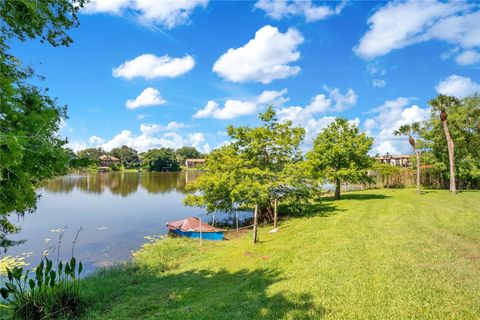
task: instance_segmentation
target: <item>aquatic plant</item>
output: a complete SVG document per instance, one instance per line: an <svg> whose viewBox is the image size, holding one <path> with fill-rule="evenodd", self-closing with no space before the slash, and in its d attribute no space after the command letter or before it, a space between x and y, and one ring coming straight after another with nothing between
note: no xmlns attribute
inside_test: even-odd
<svg viewBox="0 0 480 320"><path fill-rule="evenodd" d="M32 271L23 269L23 267L6 268L7 272L7 280L4 286L0 288L0 293L3 299L7 301L6 305L1 306L11 310L13 319L50 319L61 315L66 316L77 314L81 308L81 301L79 291L79 277L82 271L83 267L82 263L77 263L74 257L64 264L60 261L54 269L53 261L44 256L39 265Z"/></svg>

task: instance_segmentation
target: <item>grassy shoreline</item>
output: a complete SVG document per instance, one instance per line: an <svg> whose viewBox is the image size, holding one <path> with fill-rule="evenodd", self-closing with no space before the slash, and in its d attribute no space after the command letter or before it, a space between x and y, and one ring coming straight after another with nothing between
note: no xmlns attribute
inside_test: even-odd
<svg viewBox="0 0 480 320"><path fill-rule="evenodd" d="M478 297L480 290L480 192L473 191L452 195L445 191L428 191L417 197L412 189L397 190L374 190L347 193L341 201L325 201L322 205L312 209L312 214L283 221L279 232L270 234L271 227L260 228L259 232L261 243L253 247L250 232L231 241L199 243L188 239L167 239L146 245L137 252L132 263L121 267L100 271L83 281L82 293L89 304L84 319L289 319L352 319L356 318L401 319L409 318L424 319L474 319L480 312Z"/></svg>

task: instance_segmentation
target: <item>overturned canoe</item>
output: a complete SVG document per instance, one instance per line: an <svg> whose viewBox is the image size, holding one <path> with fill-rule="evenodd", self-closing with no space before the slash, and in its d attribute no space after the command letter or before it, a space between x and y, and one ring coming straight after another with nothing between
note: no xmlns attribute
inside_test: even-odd
<svg viewBox="0 0 480 320"><path fill-rule="evenodd" d="M223 230L213 227L206 223L201 222L198 218L194 217L189 217L184 219L170 222L167 223L167 227L169 231L179 235L191 238L201 238L207 240L223 240L224 235Z"/></svg>

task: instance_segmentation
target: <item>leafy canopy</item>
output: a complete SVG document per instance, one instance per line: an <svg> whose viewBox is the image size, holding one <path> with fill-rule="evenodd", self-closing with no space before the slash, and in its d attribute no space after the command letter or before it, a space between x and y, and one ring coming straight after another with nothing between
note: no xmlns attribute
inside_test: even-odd
<svg viewBox="0 0 480 320"><path fill-rule="evenodd" d="M158 149L153 149L141 154L142 161L142 165L147 169L153 171L180 171L180 165L178 161L174 150L170 148L162 148Z"/></svg>
<svg viewBox="0 0 480 320"><path fill-rule="evenodd" d="M314 175L319 178L325 178L330 182L337 184L344 182L355 183L359 183L368 181L367 171L371 167L372 159L368 154L373 144L373 138L369 137L364 133L360 133L358 128L355 124L349 123L346 119L338 118L319 134L314 141L313 149L307 153L307 158L311 166Z"/></svg>
<svg viewBox="0 0 480 320"><path fill-rule="evenodd" d="M129 166L129 167L139 162L139 158L138 153L136 150L125 145L122 146L118 148L114 148L110 151L110 155L119 159L121 164L124 165Z"/></svg>
<svg viewBox="0 0 480 320"><path fill-rule="evenodd" d="M248 206L259 205L260 211L260 219L267 219L271 217L271 203L273 199L283 198L284 199L304 193L308 186L303 182L302 170L293 170L293 166L299 166L303 158L300 148L305 132L303 128L293 127L291 122L280 123L277 119L274 109L270 106L259 117L262 122L262 126L256 127L243 126L237 127L229 126L227 130L232 142L228 145L215 150L207 157L206 166L206 172L191 185L192 189L201 191L201 195L193 195L187 196L185 203L189 205L205 207L208 212L219 211L232 212L237 206Z"/></svg>
<svg viewBox="0 0 480 320"><path fill-rule="evenodd" d="M9 53L10 48L7 42L12 39L21 40L39 38L42 42L46 41L54 46L71 44L72 40L66 33L68 29L78 25L77 12L83 1L56 0L44 1L15 0L17 1L0 1L0 170L0 246L5 248L16 243L7 239L7 235L18 231L18 227L8 221L8 216L15 212L21 214L34 209L36 201L35 188L40 181L66 172L69 158L62 147L67 142L57 136L61 119L66 119L66 108L57 104L56 100L48 96L46 92L26 82L35 74L30 68L23 68L19 60Z"/></svg>
<svg viewBox="0 0 480 320"><path fill-rule="evenodd" d="M204 156L194 147L188 146L184 146L176 150L176 154L179 162L183 165L184 164L186 159L196 159L201 158Z"/></svg>
<svg viewBox="0 0 480 320"><path fill-rule="evenodd" d="M460 100L454 97L439 95L434 99L429 102L432 107L432 111L430 119L425 123L425 127L422 131L421 135L425 142L428 151L426 155L426 162L432 166L434 171L438 173L446 179L449 177L449 171L448 148L446 143L444 130L439 113L444 110L447 115L448 128L452 139L455 144L455 166L458 178L463 186L467 187L476 188L480 188L480 97L478 93Z"/></svg>

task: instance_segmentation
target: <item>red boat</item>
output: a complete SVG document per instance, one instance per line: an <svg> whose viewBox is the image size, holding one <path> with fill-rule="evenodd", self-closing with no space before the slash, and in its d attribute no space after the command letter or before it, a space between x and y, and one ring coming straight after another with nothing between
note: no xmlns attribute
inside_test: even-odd
<svg viewBox="0 0 480 320"><path fill-rule="evenodd" d="M201 238L207 240L223 240L224 233L223 230L214 227L206 223L201 222L199 218L193 217L187 217L187 218L180 220L169 222L167 223L167 227L170 231L179 235L191 238Z"/></svg>

